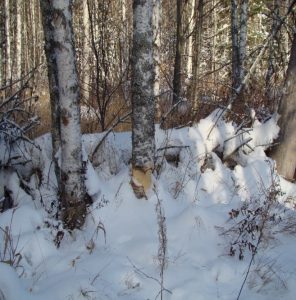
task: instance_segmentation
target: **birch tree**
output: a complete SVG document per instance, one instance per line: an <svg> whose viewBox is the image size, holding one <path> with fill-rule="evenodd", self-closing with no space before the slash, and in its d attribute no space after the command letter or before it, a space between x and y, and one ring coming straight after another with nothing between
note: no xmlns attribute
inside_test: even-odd
<svg viewBox="0 0 296 300"><path fill-rule="evenodd" d="M279 142L278 146L274 150L272 156L275 159L278 173L288 179L293 179L295 175L296 163L296 94L296 34L295 27L294 31L294 35L291 50L290 58L286 76L286 80L285 84L284 91L278 111L280 115L279 123L280 129Z"/></svg>
<svg viewBox="0 0 296 300"><path fill-rule="evenodd" d="M232 47L232 85L233 93L235 94L242 83L244 79L245 75L245 61L246 57L247 37L247 31L248 9L249 0L241 0L240 7L238 1L239 0L231 0L231 25Z"/></svg>
<svg viewBox="0 0 296 300"><path fill-rule="evenodd" d="M240 66L239 45L239 37L238 39L239 34L238 30L239 30L238 9L238 0L231 0L231 27L232 47L232 88L234 93L237 88L238 88L239 84L240 75L240 71L239 66Z"/></svg>
<svg viewBox="0 0 296 300"><path fill-rule="evenodd" d="M5 28L3 21L4 21L4 8L2 7L0 7L0 85L1 87L3 83L4 73L3 55L4 38L5 34L4 30Z"/></svg>
<svg viewBox="0 0 296 300"><path fill-rule="evenodd" d="M190 12L189 17L188 23L189 22L188 28L189 34L187 50L187 57L188 55L187 62L187 77L190 78L192 77L193 56L193 33L195 24L194 23L195 8L195 4L196 0L190 0L189 3L189 8Z"/></svg>
<svg viewBox="0 0 296 300"><path fill-rule="evenodd" d="M239 45L239 64L240 62L239 69L240 72L239 75L240 85L243 81L246 73L245 70L246 51L247 49L247 28L248 12L249 0L241 0L240 19L240 24Z"/></svg>
<svg viewBox="0 0 296 300"><path fill-rule="evenodd" d="M6 81L7 83L10 79L11 81L11 43L10 24L10 2L9 0L5 0L4 2L5 12L5 64L6 71L5 73L6 77Z"/></svg>
<svg viewBox="0 0 296 300"><path fill-rule="evenodd" d="M78 228L83 225L86 215L86 201L87 197L86 190L84 183L84 174L85 170L82 159L82 146L80 126L80 120L79 101L80 97L77 73L75 63L75 56L73 40L71 0L41 0L41 5L43 17L43 22L45 38L45 50L47 59L49 83L54 121L60 118L59 127L60 125L61 171L61 194L62 218L66 226L70 229ZM60 110L60 114L56 113Z"/></svg>
<svg viewBox="0 0 296 300"><path fill-rule="evenodd" d="M154 124L155 108L155 104L153 90L154 73L153 58L153 42L152 19L152 14L153 8L151 0L133 0L133 35L132 58L132 180L131 182L137 197L144 197L147 191L151 186L152 171L154 167L155 143L155 128Z"/></svg>
<svg viewBox="0 0 296 300"><path fill-rule="evenodd" d="M82 79L82 84L83 94L86 101L89 99L90 81L90 61L89 59L91 51L90 46L90 31L89 14L87 0L83 0L83 34L84 32L83 41L83 55L82 72L83 74Z"/></svg>
<svg viewBox="0 0 296 300"><path fill-rule="evenodd" d="M154 84L154 97L157 104L157 108L156 110L157 114L157 118L160 119L160 115L159 98L158 98L160 91L160 38L160 34L161 12L161 0L153 0L153 15L152 19L153 31L153 48L154 70L155 75Z"/></svg>
<svg viewBox="0 0 296 300"><path fill-rule="evenodd" d="M198 82L200 70L201 54L202 37L203 27L204 2L203 0L195 0L195 8L196 6L195 13L195 28L194 35L195 33L194 49L193 70L193 78L191 88L191 96L193 100L193 107L195 111L197 111L199 102L198 99L198 88L199 82Z"/></svg>
<svg viewBox="0 0 296 300"><path fill-rule="evenodd" d="M127 10L127 0L121 0L121 15L122 27L122 31L120 35L120 46L121 58L120 62L121 68L121 73L123 77L122 91L123 93L124 99L127 103L128 97L128 93L129 89L128 84L128 80L129 58L129 50L130 46L129 41L129 26Z"/></svg>
<svg viewBox="0 0 296 300"><path fill-rule="evenodd" d="M280 0L273 0L273 8L271 13L272 15L272 19L271 32L273 37L272 40L269 45L268 67L266 74L265 80L266 82L266 95L271 102L272 98L272 78L274 75L276 71L276 44L278 40L279 36L279 33L277 29L280 23Z"/></svg>
<svg viewBox="0 0 296 300"><path fill-rule="evenodd" d="M22 0L17 0L16 3L16 49L15 58L16 62L15 69L15 80L19 79L21 78L22 56L22 38L21 34L22 30L21 16Z"/></svg>

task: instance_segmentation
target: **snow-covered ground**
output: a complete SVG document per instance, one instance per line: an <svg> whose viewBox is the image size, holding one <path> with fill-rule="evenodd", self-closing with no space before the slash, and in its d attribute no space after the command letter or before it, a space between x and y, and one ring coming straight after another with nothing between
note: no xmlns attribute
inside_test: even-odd
<svg viewBox="0 0 296 300"><path fill-rule="evenodd" d="M27 193L13 170L1 170L0 179L13 193L15 207L0 214L0 261L0 290L7 300L52 300L109 299L144 300L149 299L192 300L237 299L243 283L246 278L239 300L296 299L296 238L296 216L294 211L296 186L277 176L274 170L274 162L265 156L264 149L277 135L279 130L273 117L263 124L255 120L252 130L236 128L233 124L219 120L214 127L220 111L216 111L193 127L164 131L156 127L156 141L158 150L157 171L154 175L154 186L146 199L136 199L130 185L129 163L131 156L131 133L116 133L109 135L92 164L88 164L86 185L95 202L90 208L84 229L68 233L55 218L56 204L55 185L51 156L50 135L44 135L36 140L42 151L27 145L25 152L31 161L18 167L19 175L27 180ZM84 146L86 154L90 154L104 134L84 135ZM1 159L6 160L3 153Z"/></svg>

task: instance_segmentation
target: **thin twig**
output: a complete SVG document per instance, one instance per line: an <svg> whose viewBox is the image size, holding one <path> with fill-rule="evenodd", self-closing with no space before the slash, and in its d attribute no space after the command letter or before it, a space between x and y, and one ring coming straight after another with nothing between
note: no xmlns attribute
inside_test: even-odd
<svg viewBox="0 0 296 300"><path fill-rule="evenodd" d="M149 279L153 280L159 284L161 287L161 281L158 279L147 274L140 269L136 266L133 263L130 259L131 258L127 257L128 260L134 269L136 273L137 273ZM172 291L169 290L164 287L163 286L163 290L169 293L170 294L172 294Z"/></svg>
<svg viewBox="0 0 296 300"><path fill-rule="evenodd" d="M94 156L104 141L107 137L113 130L116 126L122 122L130 116L132 112L129 112L123 116L119 118L118 119L107 131L103 137L100 141L96 146L92 154L91 155L91 160L95 159L94 158Z"/></svg>

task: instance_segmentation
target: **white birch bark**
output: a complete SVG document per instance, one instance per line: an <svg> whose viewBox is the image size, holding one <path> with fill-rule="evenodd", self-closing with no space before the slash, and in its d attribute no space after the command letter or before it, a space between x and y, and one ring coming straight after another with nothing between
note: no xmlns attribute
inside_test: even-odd
<svg viewBox="0 0 296 300"><path fill-rule="evenodd" d="M152 1L148 0L133 0L133 37L132 60L132 184L135 192L138 197L144 197L146 192L151 186L151 174L154 167L155 143L155 128L154 124L155 104L153 93L154 69L153 62L153 43L152 20ZM137 191L141 191L139 194Z"/></svg>
<svg viewBox="0 0 296 300"><path fill-rule="evenodd" d="M247 0L242 0L241 4L240 19L240 24L239 45L239 71L240 85L243 81L245 76L246 71L245 70L245 64L247 45L247 29L248 11L249 1Z"/></svg>
<svg viewBox="0 0 296 300"><path fill-rule="evenodd" d="M231 0L231 27L232 49L232 94L235 94L236 90L239 86L240 71L239 70L239 63L240 59L239 54L239 31L238 10L238 0Z"/></svg>
<svg viewBox="0 0 296 300"><path fill-rule="evenodd" d="M36 27L36 21L35 4L35 0L31 0L30 2L31 12L31 19L32 37L32 44L33 42L32 49L32 61L33 67L36 67L37 64L36 63L37 54L36 43L37 32Z"/></svg>
<svg viewBox="0 0 296 300"><path fill-rule="evenodd" d="M199 76L201 55L202 43L203 22L204 6L204 0L196 0L195 3L196 10L195 15L196 22L197 24L195 30L194 58L193 73L193 78L191 88L192 92L191 93L193 101L193 108L196 113L198 110L199 102L199 98L198 94L199 90Z"/></svg>
<svg viewBox="0 0 296 300"><path fill-rule="evenodd" d="M15 80L19 79L21 78L22 64L22 37L21 33L22 31L22 27L21 16L22 0L17 0L16 3L16 53L15 51L16 58L15 75L14 73Z"/></svg>
<svg viewBox="0 0 296 300"><path fill-rule="evenodd" d="M121 2L122 18L122 22L123 30L120 38L121 46L121 72L123 76L123 92L124 100L128 102L128 92L129 88L128 79L129 54L129 24L127 14L127 0L122 0Z"/></svg>
<svg viewBox="0 0 296 300"><path fill-rule="evenodd" d="M274 98L272 94L272 78L276 71L276 46L277 40L279 36L278 29L277 29L280 23L280 0L274 0L273 2L272 17L272 22L271 29L272 39L269 45L268 67L265 80L266 84L266 91L265 93L268 98L270 102L270 105L273 106L271 102Z"/></svg>
<svg viewBox="0 0 296 300"><path fill-rule="evenodd" d="M3 46L4 36L4 32L3 28L0 28L0 86L4 85L3 79L4 75L3 76L4 72L3 55ZM1 16L3 16L3 9L1 6L0 11ZM0 98L1 100L1 95ZM2 25L2 22L1 23Z"/></svg>
<svg viewBox="0 0 296 300"><path fill-rule="evenodd" d="M160 91L160 47L161 39L160 41L161 19L161 9L162 1L160 0L153 0L153 14L152 18L153 34L153 48L154 70L155 77L154 82L154 87L153 89L156 106L157 119L159 120L160 119L160 115L159 98L158 98Z"/></svg>
<svg viewBox="0 0 296 300"><path fill-rule="evenodd" d="M12 76L11 69L11 44L10 25L10 2L9 0L5 0L4 2L5 12L5 47L6 45L5 52L5 66L6 70L5 74L6 76L6 80L8 83L11 79L11 74Z"/></svg>
<svg viewBox="0 0 296 300"><path fill-rule="evenodd" d="M89 97L89 92L90 88L89 83L90 85L90 70L89 66L90 62L89 59L91 51L90 46L90 31L89 14L87 0L83 0L83 30L84 34L83 41L83 67L82 65L83 71L82 69L83 76L82 81L83 95L86 101L88 101Z"/></svg>
<svg viewBox="0 0 296 300"><path fill-rule="evenodd" d="M196 0L190 0L190 7L189 24L188 29L189 27L189 33L190 35L188 39L188 48L187 70L187 74L188 78L190 78L192 77L193 59L193 32L195 24L194 22L195 8L195 4Z"/></svg>
<svg viewBox="0 0 296 300"><path fill-rule="evenodd" d="M216 75L217 77L216 70L216 48L217 40L216 42L217 24L217 16L215 6L216 8L216 1L214 0L212 0L212 38L212 51L211 49L212 54L211 63L213 80L214 86L216 83Z"/></svg>
<svg viewBox="0 0 296 300"><path fill-rule="evenodd" d="M71 229L78 228L83 225L86 215L86 192L84 182L84 173L85 169L82 160L82 146L80 126L80 118L79 103L80 97L77 73L75 63L75 55L73 41L72 18L72 14L69 0L52 0L49 4L46 0L42 0L43 8L43 13L46 13L46 7L48 15L42 16L46 19L42 22L50 28L44 27L47 42L46 46L48 64L54 73L49 75L50 88L54 89L57 97L56 100L59 101L60 115L61 159L61 192L62 218L66 226ZM54 81L51 77L54 76ZM47 30L51 31L46 33Z"/></svg>

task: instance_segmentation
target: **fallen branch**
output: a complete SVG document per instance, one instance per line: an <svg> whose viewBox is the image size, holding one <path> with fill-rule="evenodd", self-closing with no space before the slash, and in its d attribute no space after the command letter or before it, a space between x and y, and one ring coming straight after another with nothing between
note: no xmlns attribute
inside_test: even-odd
<svg viewBox="0 0 296 300"><path fill-rule="evenodd" d="M181 149L184 148L189 148L189 146L187 145L183 146L168 146L162 147L157 149L156 151L160 151L175 148Z"/></svg>
<svg viewBox="0 0 296 300"><path fill-rule="evenodd" d="M252 139L253 138L248 138L247 140L243 141L230 153L226 156L225 155L224 160L226 160L230 157L237 151L242 147L246 145L247 146L252 150L255 150L251 148L248 144Z"/></svg>

